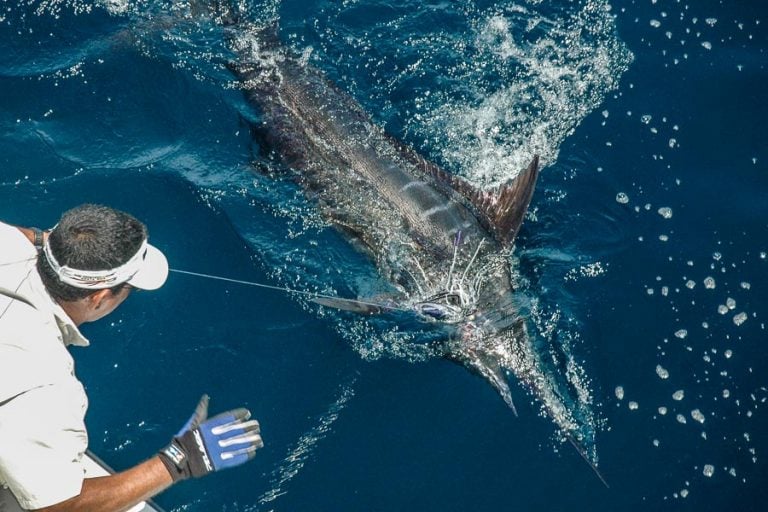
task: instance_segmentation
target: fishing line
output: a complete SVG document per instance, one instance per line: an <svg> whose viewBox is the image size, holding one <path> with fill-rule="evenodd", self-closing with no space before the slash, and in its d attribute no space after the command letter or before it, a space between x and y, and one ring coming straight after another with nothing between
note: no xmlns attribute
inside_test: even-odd
<svg viewBox="0 0 768 512"><path fill-rule="evenodd" d="M208 274L170 268L169 271L182 274L245 285L291 293L299 294L307 296L311 299L318 298L357 304L391 310L404 311L410 311L410 309L389 305L339 297L301 290L297 290L285 287L271 285L250 281L236 279Z"/></svg>

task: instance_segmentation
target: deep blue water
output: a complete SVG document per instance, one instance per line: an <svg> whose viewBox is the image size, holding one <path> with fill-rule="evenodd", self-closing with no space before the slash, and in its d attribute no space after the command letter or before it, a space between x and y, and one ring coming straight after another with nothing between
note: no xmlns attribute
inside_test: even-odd
<svg viewBox="0 0 768 512"><path fill-rule="evenodd" d="M138 462L162 447L185 420L201 393L210 393L214 412L246 404L261 422L266 446L249 465L175 487L156 500L169 510L210 511L287 510L700 510L766 510L768 363L765 322L768 302L768 102L765 95L768 9L757 2L716 1L568 2L418 2L411 0L286 1L245 3L249 21L279 20L280 37L348 91L392 133L479 185L489 186L511 176L536 151L546 161L528 217L517 240L515 259L521 294L532 304L529 325L544 353L565 354L572 382L584 386L583 413L598 429L594 448L611 489L605 489L571 447L557 442L553 427L519 385L512 386L521 416L516 418L487 383L454 363L432 357L393 334L392 320L360 322L343 314L323 313L282 292L174 274L159 292L137 294L107 320L83 328L93 345L74 354L91 402L87 418L93 451L120 470ZM84 202L101 202L132 212L148 224L153 242L165 251L173 267L297 289L333 289L348 297L377 287L373 266L313 213L313 209L289 183L253 173L251 162L259 158L246 122L260 119L235 86L221 28L209 20L190 19L183 2L0 1L0 219L24 225L53 226L62 210Z"/></svg>

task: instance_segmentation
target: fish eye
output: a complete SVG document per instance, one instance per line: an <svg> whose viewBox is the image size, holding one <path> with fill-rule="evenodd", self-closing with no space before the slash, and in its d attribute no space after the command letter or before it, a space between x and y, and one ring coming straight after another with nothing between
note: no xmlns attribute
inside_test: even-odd
<svg viewBox="0 0 768 512"><path fill-rule="evenodd" d="M447 316L447 311L442 307L436 304L425 303L420 305L419 308L420 313L435 319L440 320Z"/></svg>

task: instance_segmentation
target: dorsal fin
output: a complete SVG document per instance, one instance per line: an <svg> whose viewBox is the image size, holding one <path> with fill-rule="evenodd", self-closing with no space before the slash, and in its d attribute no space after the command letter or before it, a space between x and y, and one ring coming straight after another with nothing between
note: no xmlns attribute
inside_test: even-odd
<svg viewBox="0 0 768 512"><path fill-rule="evenodd" d="M452 177L452 186L468 199L481 216L480 221L490 229L501 243L507 245L513 241L522 223L533 193L539 170L539 156L535 154L527 169L519 173L515 178L493 189L487 191L479 189L459 178Z"/></svg>
<svg viewBox="0 0 768 512"><path fill-rule="evenodd" d="M474 209L480 223L493 234L500 243L508 246L513 241L522 223L526 211L532 197L539 170L539 156L535 154L527 169L519 173L515 178L491 190L483 190L476 187L462 178L451 174L423 158L412 150L401 145L401 150L405 156L417 161L421 170L440 183L449 187L468 203Z"/></svg>
<svg viewBox="0 0 768 512"><path fill-rule="evenodd" d="M476 187L461 177L448 173L439 166L425 158L408 145L393 137L389 137L391 143L397 148L401 155L415 165L421 172L431 177L439 184L455 193L458 199L462 199L474 212L479 222L502 244L507 246L512 243L522 223L533 193L539 170L539 155L534 155L529 166L514 178L495 188L487 191Z"/></svg>

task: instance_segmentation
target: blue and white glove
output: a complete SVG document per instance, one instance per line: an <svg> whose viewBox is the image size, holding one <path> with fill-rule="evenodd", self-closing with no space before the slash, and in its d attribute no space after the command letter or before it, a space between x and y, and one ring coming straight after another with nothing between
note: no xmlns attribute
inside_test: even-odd
<svg viewBox="0 0 768 512"><path fill-rule="evenodd" d="M193 414L167 447L160 451L159 456L173 478L174 482L192 477L200 477L212 472L240 465L254 457L256 450L263 446L258 420L250 420L250 413L245 407L229 411L207 419L209 396L203 395Z"/></svg>

